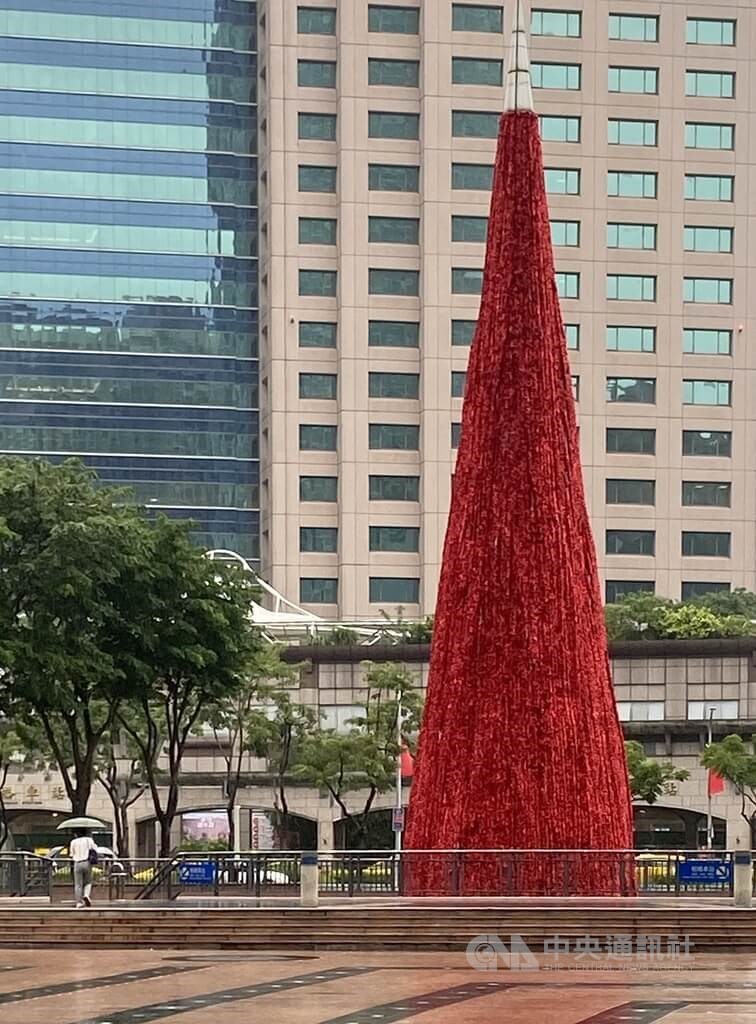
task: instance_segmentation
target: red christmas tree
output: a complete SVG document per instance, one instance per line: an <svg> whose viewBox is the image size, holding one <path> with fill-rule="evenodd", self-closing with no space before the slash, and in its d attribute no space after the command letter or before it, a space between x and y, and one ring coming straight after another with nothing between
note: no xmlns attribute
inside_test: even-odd
<svg viewBox="0 0 756 1024"><path fill-rule="evenodd" d="M492 194L481 307L468 370L462 426L435 621L427 701L410 804L406 846L409 850L625 850L633 846L632 813L622 736L611 681L595 549L585 502L571 376L556 285L538 120L532 106L522 7L518 4L504 115L501 120ZM631 859L611 853L598 855L548 856L466 855L452 881L448 858L409 856L406 884L409 893L496 892L564 893L565 883L576 894L617 894L632 890Z"/></svg>

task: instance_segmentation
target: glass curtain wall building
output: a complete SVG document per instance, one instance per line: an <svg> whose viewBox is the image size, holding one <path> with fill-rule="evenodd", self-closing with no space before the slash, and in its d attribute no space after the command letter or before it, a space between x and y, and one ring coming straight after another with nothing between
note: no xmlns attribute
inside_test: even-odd
<svg viewBox="0 0 756 1024"><path fill-rule="evenodd" d="M199 542L209 547L230 547L256 560L259 553L256 3L241 0L4 0L0 4L0 452L58 459L78 455L106 481L132 487L139 503L196 520Z"/></svg>

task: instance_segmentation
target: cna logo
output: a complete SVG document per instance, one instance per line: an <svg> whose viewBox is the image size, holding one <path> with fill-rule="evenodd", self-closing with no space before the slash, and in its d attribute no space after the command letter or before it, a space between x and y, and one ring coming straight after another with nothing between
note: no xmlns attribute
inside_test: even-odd
<svg viewBox="0 0 756 1024"><path fill-rule="evenodd" d="M516 934L511 935L508 947L497 934L480 934L471 939L466 948L466 955L469 965L478 971L495 971L501 967L513 971L531 971L540 969L539 963L521 936Z"/></svg>

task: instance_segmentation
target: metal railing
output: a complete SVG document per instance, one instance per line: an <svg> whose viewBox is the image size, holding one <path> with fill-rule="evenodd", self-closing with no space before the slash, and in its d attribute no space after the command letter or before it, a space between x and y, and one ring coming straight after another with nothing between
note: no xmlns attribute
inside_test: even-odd
<svg viewBox="0 0 756 1024"><path fill-rule="evenodd" d="M51 897L52 876L51 862L46 858L28 852L10 853L0 852L0 897Z"/></svg>
<svg viewBox="0 0 756 1024"><path fill-rule="evenodd" d="M473 896L575 896L589 891L595 896L732 896L734 853L727 851L443 850L398 852L378 850L323 852L318 857L319 893L324 896L361 897L398 897L417 894L442 897ZM179 897L274 898L298 899L301 879L301 851L254 851L242 853L180 853L169 859L154 858L106 859L92 869L95 888L112 900L173 900ZM65 859L52 860L27 853L0 853L0 896L45 896L68 899L72 884L71 862Z"/></svg>

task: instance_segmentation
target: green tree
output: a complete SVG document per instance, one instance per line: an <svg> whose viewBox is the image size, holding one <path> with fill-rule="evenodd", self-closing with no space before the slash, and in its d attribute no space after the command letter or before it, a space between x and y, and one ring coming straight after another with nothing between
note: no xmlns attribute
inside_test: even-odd
<svg viewBox="0 0 756 1024"><path fill-rule="evenodd" d="M179 808L182 761L188 740L213 703L238 691L263 641L251 624L251 605L258 592L255 582L236 565L208 561L189 539L187 526L162 518L153 523L149 562L142 566L136 632L128 622L118 641L129 656L129 690L132 696L117 707L117 725L126 732L140 758L144 780L151 796L160 831L159 855L167 856L171 849L171 829Z"/></svg>
<svg viewBox="0 0 756 1024"><path fill-rule="evenodd" d="M615 603L606 605L605 615L609 641L617 641L643 639L652 640L661 638L664 634L664 616L674 605L673 601L645 592L627 595Z"/></svg>
<svg viewBox="0 0 756 1024"><path fill-rule="evenodd" d="M299 762L294 771L297 777L328 792L341 811L357 846L363 845L368 833L369 814L377 796L395 787L397 761L402 745L412 746L419 727L423 699L415 676L401 666L392 663L368 664L366 679L368 689L367 698L349 724L349 731L341 733L331 729L319 730L303 742ZM350 796L361 794L359 808L354 808ZM398 725L401 716L401 744Z"/></svg>
<svg viewBox="0 0 756 1024"><path fill-rule="evenodd" d="M750 831L752 848L756 846L756 756L753 752L753 737L749 746L740 736L732 734L719 741L707 745L701 759L703 766L719 775L733 785L741 800L741 816L748 824Z"/></svg>
<svg viewBox="0 0 756 1024"><path fill-rule="evenodd" d="M18 728L44 738L59 771L74 814L85 814L93 782L98 748L106 731L112 726L128 673L117 638L132 619L134 571L148 555L150 530L141 513L123 503L123 493L95 487L93 474L75 461L54 466L42 461L0 458L0 665L0 689L12 695Z"/></svg>
<svg viewBox="0 0 756 1024"><path fill-rule="evenodd" d="M742 616L730 615L718 615L709 608L692 604L684 603L666 610L662 617L662 636L671 639L715 638L734 637L747 635L750 630L750 624Z"/></svg>
<svg viewBox="0 0 756 1024"><path fill-rule="evenodd" d="M670 761L660 761L647 757L641 743L634 741L626 741L625 747L632 798L650 804L655 804L672 782L683 781L689 777L688 770L676 768Z"/></svg>
<svg viewBox="0 0 756 1024"><path fill-rule="evenodd" d="M278 847L284 849L293 847L294 828L288 800L288 787L299 759L300 751L306 739L312 736L317 727L318 717L315 710L292 699L286 689L271 687L266 694L266 707L256 709L250 720L247 733L247 742L250 750L259 757L265 757L268 770L272 775L275 791L274 826Z"/></svg>
<svg viewBox="0 0 756 1024"><path fill-rule="evenodd" d="M107 732L99 749L95 768L97 781L103 786L111 802L113 811L114 833L114 846L120 857L127 859L131 856L129 837L129 809L145 791L145 784L141 781L142 769L140 758L132 743L127 742L125 735L116 736ZM126 771L118 764L121 760L126 764Z"/></svg>
<svg viewBox="0 0 756 1024"><path fill-rule="evenodd" d="M19 737L8 722L0 720L0 852L8 839L9 829L3 791L6 785L11 767L26 757Z"/></svg>
<svg viewBox="0 0 756 1024"><path fill-rule="evenodd" d="M742 588L736 588L731 591L720 591L707 594L695 599L692 603L702 605L721 616L738 616L747 620L751 625L751 633L756 625L756 593L750 592Z"/></svg>
<svg viewBox="0 0 756 1024"><path fill-rule="evenodd" d="M282 661L278 649L273 646L264 646L253 653L240 684L211 703L199 725L211 728L217 750L223 760L225 769L224 788L228 826L228 847L234 850L236 840L234 814L239 789L241 785L245 755L257 752L259 747L257 731L259 727L260 703L280 685L297 675L297 668ZM265 723L272 724L264 715ZM273 729L270 733L271 742Z"/></svg>

